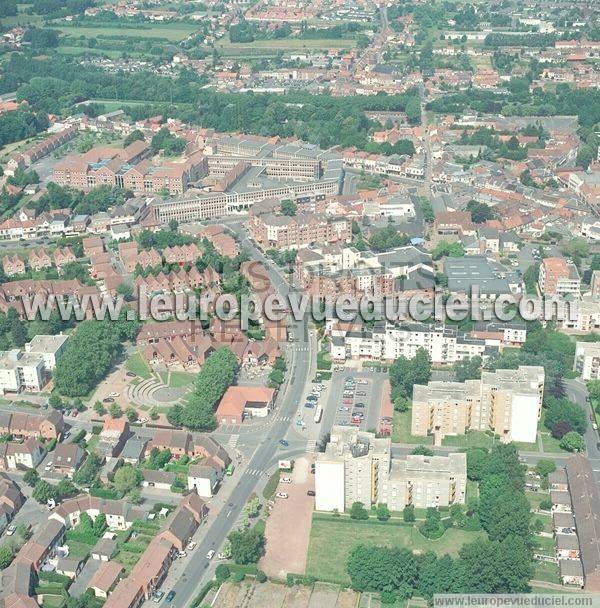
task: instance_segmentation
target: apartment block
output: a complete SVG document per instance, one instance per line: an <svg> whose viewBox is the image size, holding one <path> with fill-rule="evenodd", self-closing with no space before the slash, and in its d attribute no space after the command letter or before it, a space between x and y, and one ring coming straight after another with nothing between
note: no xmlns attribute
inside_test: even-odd
<svg viewBox="0 0 600 608"><path fill-rule="evenodd" d="M39 392L46 382L44 359L41 355L30 353L24 353L18 349L14 349L10 351L0 352L0 394L9 393L18 393L24 390L34 392Z"/></svg>
<svg viewBox="0 0 600 608"><path fill-rule="evenodd" d="M431 258L429 254L413 246L399 247L384 253L377 253L370 251L360 251L353 247L346 247L338 243L327 246L319 245L300 250L296 258L295 275L297 282L306 291L312 295L324 296L339 293L353 295L369 294L381 297L403 293L431 292L435 282Z"/></svg>
<svg viewBox="0 0 600 608"><path fill-rule="evenodd" d="M439 456L407 455L404 459L392 459L388 482L382 486L383 502L387 504L389 509L395 511L401 510L408 505L413 505L417 508L438 507L445 507L454 504L464 504L466 496L466 453L455 453L448 456Z"/></svg>
<svg viewBox="0 0 600 608"><path fill-rule="evenodd" d="M369 330L360 327L344 327L339 324L330 324L328 329L331 336L331 356L334 361L357 360L377 360L392 361L401 356L413 358L419 348L426 350L433 364L451 364L463 359L479 356L485 359L496 352L504 345L519 346L525 339L526 329L517 329L504 331L499 328L480 336L473 332L469 334L461 332L453 328L434 326L416 323L387 324L383 321L375 323Z"/></svg>
<svg viewBox="0 0 600 608"><path fill-rule="evenodd" d="M563 258L554 257L552 258L545 258L540 266L539 279L539 287L542 294L547 296L571 294L579 298L580 294L581 280L576 266Z"/></svg>
<svg viewBox="0 0 600 608"><path fill-rule="evenodd" d="M577 342L574 364L574 370L580 375L583 380L590 380L600 378L600 343L589 342Z"/></svg>
<svg viewBox="0 0 600 608"><path fill-rule="evenodd" d="M333 427L330 440L324 453L318 454L315 469L316 510L344 512L350 508L354 502L361 502L368 508L374 504L383 503L393 510L403 510L408 504L420 508L443 506L465 502L466 484L466 456L462 453L453 454L448 457L439 456L431 457L412 455L396 459L391 456L391 438L377 438L374 433L363 432L355 428Z"/></svg>
<svg viewBox="0 0 600 608"><path fill-rule="evenodd" d="M577 313L572 318L568 315L560 322L562 331L568 331L586 333L594 332L600 330L600 300L596 297L586 295L581 300L570 303L577 308Z"/></svg>
<svg viewBox="0 0 600 608"><path fill-rule="evenodd" d="M456 382L432 381L425 385L414 385L413 392L411 434L418 436L433 435L437 445L446 435L462 435L468 430L493 431L505 442L515 441L532 443L536 441L537 424L541 411L545 375L542 366L521 366L516 370L498 370L494 372L484 371L480 380L468 380L464 383Z"/></svg>
<svg viewBox="0 0 600 608"><path fill-rule="evenodd" d="M334 243L349 243L351 239L351 222L345 218L329 217L323 214L300 211L294 216L284 215L281 211L281 202L276 200L267 200L253 205L248 214L247 225L250 235L257 244L264 249L292 250L302 248L317 243L321 244Z"/></svg>

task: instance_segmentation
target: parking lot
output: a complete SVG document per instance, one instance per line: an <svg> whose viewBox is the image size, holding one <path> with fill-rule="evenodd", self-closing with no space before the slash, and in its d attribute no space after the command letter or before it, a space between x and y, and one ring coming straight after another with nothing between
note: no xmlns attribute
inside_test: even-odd
<svg viewBox="0 0 600 608"><path fill-rule="evenodd" d="M334 372L325 410L323 415L324 419L323 431L328 430L335 425L348 426L352 425L366 431L379 428L381 400L381 394L384 376L375 372L346 370Z"/></svg>

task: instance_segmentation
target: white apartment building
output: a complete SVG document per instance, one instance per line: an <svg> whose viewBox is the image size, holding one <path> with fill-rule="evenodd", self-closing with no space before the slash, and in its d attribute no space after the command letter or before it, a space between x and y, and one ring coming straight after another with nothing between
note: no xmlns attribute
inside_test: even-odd
<svg viewBox="0 0 600 608"><path fill-rule="evenodd" d="M383 503L393 510L402 510L409 504L419 508L442 506L465 502L466 482L466 457L464 453L457 453L447 457L438 456L432 457L412 455L399 459L391 459L391 438L376 438L375 434L361 431L355 428L337 426L332 429L330 441L327 445L325 453L318 453L315 469L316 510L341 512L350 509L354 502L360 502L368 508L374 504Z"/></svg>
<svg viewBox="0 0 600 608"><path fill-rule="evenodd" d="M408 505L413 505L417 508L438 507L445 507L455 504L464 504L466 497L466 453L454 453L447 456L438 456L408 455L404 458L391 460L391 468L387 483L382 486L382 502L386 503L389 509L393 511L400 511Z"/></svg>
<svg viewBox="0 0 600 608"><path fill-rule="evenodd" d="M574 364L574 370L580 375L583 380L600 379L600 343L596 342L577 342Z"/></svg>
<svg viewBox="0 0 600 608"><path fill-rule="evenodd" d="M567 318L561 321L561 329L565 331L570 331L586 333L592 332L600 330L600 301L589 296L585 296L580 300L572 303L577 306L577 313L576 318L572 320Z"/></svg>
<svg viewBox="0 0 600 608"><path fill-rule="evenodd" d="M331 328L331 357L336 361L344 361L350 359L368 359L392 361L401 356L413 358L419 348L426 349L433 364L451 364L460 360L477 356L484 358L497 351L500 336L496 335L481 339L461 333L453 328L431 326L413 323L394 324L376 323L372 330L348 330ZM510 334L517 342L522 336Z"/></svg>
<svg viewBox="0 0 600 608"><path fill-rule="evenodd" d="M45 368L51 372L55 369L57 361L64 352L68 336L60 334L58 335L37 335L30 342L25 345L25 352L38 355L43 357Z"/></svg>
<svg viewBox="0 0 600 608"><path fill-rule="evenodd" d="M468 430L493 431L505 442L515 441L533 443L537 436L537 425L541 412L545 376L544 369L539 366L521 366L516 370L483 371L481 380L468 380L464 383L456 382L432 381L425 385L414 385L413 390L411 433L417 436L433 435L436 444L440 444L444 436L451 435L462 435Z"/></svg>
<svg viewBox="0 0 600 608"><path fill-rule="evenodd" d="M41 355L29 353L24 353L18 349L14 349L10 351L0 352L0 394L4 394L8 392L13 392L17 393L23 391L39 392L46 382L44 360Z"/></svg>

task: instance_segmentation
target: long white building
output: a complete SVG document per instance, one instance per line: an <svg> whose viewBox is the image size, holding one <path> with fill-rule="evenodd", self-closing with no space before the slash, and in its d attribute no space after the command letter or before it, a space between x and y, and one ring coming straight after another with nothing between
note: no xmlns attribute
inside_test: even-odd
<svg viewBox="0 0 600 608"><path fill-rule="evenodd" d="M444 506L465 503L466 487L466 455L462 453L430 457L418 455L411 455L396 459L391 457L391 438L377 438L374 433L362 432L356 428L334 426L325 453L318 453L315 469L316 510L345 512L356 502L360 502L368 508L372 505L380 503L386 504L392 511L399 511L410 505L420 508Z"/></svg>

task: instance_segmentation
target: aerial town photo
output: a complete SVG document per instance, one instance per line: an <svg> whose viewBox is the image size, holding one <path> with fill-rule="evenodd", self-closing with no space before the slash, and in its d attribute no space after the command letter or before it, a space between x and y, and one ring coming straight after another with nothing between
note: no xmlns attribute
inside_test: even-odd
<svg viewBox="0 0 600 608"><path fill-rule="evenodd" d="M0 0L0 608L413 608L600 607L600 0Z"/></svg>

